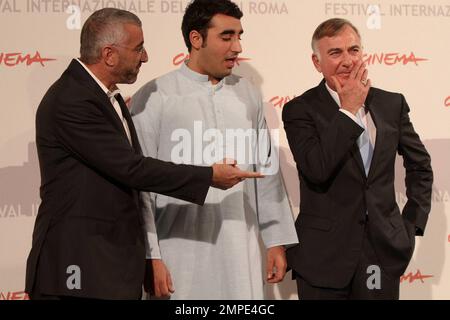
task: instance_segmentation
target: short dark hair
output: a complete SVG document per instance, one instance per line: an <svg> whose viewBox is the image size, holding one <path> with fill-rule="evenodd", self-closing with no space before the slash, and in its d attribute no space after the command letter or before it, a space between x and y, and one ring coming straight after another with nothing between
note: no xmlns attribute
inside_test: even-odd
<svg viewBox="0 0 450 320"><path fill-rule="evenodd" d="M339 18L333 18L325 21L320 24L316 29L313 35L311 43L312 50L315 52L316 50L315 45L317 41L325 37L332 37L336 35L346 26L350 26L361 39L360 33L357 28L349 21L345 19Z"/></svg>
<svg viewBox="0 0 450 320"><path fill-rule="evenodd" d="M99 61L101 53L101 48L107 44L112 44L118 41L121 41L125 35L124 33L123 24L130 23L142 27L142 24L139 18L134 14L128 11L114 8L105 8L94 12L86 21L83 26L80 37L80 60L88 64L93 64Z"/></svg>
<svg viewBox="0 0 450 320"><path fill-rule="evenodd" d="M239 7L233 2L229 0L193 0L187 6L184 14L181 28L184 40L189 52L191 51L192 47L190 40L190 33L194 30L198 31L202 36L204 41L206 41L207 35L207 30L210 26L210 23L213 17L217 14L222 14L233 17L237 19L242 19L243 14Z"/></svg>

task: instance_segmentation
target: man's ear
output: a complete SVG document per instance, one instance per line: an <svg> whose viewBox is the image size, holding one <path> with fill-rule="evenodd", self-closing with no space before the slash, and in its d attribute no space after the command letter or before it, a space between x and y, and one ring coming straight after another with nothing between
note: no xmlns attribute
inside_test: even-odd
<svg viewBox="0 0 450 320"><path fill-rule="evenodd" d="M197 50L199 50L203 45L204 40L202 35L197 31L196 30L192 30L189 35L190 42L193 48Z"/></svg>
<svg viewBox="0 0 450 320"><path fill-rule="evenodd" d="M311 59L312 57L312 61L317 71L321 73L323 71L321 70L320 61L318 55L315 53L313 53Z"/></svg>
<svg viewBox="0 0 450 320"><path fill-rule="evenodd" d="M115 52L113 47L111 46L106 46L101 49L101 58L105 63L107 66L112 67L116 65L118 56Z"/></svg>

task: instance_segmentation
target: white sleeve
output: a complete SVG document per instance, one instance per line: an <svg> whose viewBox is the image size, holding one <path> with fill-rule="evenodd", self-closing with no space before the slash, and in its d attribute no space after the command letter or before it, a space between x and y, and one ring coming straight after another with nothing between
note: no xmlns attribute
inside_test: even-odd
<svg viewBox="0 0 450 320"><path fill-rule="evenodd" d="M298 243L298 239L294 224L294 220L281 172L279 157L278 143L277 135L272 139L265 120L262 98L258 103L258 127L257 160L256 170L266 175L264 179L256 179L257 204L258 220L261 236L266 248L282 245L289 245Z"/></svg>
<svg viewBox="0 0 450 320"><path fill-rule="evenodd" d="M143 87L132 97L131 104L131 112L133 116L133 120L142 151L145 156L156 158L158 157L159 125L160 119L160 114L162 103L162 99L159 92L153 90L155 81L151 81ZM140 192L141 211L143 216L146 239L146 259L161 259L161 255L155 220L157 194L148 192Z"/></svg>

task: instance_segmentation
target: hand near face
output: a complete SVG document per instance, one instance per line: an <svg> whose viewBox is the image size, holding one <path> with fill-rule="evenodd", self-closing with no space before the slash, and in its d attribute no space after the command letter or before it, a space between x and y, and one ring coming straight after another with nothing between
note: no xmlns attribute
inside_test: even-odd
<svg viewBox="0 0 450 320"><path fill-rule="evenodd" d="M354 67L349 76L347 80L340 82L342 81L335 76L331 76L331 80L332 79L340 100L342 108L354 114L356 114L363 105L366 99L369 90L371 86L371 82L370 79L367 79L368 73L365 63L359 61Z"/></svg>

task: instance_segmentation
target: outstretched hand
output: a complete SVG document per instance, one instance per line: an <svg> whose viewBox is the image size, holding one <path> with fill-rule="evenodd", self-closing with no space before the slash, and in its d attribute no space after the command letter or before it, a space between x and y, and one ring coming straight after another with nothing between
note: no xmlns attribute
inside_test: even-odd
<svg viewBox="0 0 450 320"><path fill-rule="evenodd" d="M248 178L262 178L265 176L258 172L243 171L238 168L235 160L224 159L222 162L216 163L212 166L213 170L212 186L224 190L229 189L238 183Z"/></svg>

